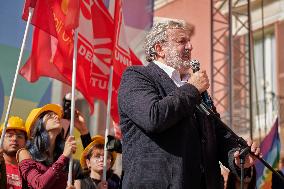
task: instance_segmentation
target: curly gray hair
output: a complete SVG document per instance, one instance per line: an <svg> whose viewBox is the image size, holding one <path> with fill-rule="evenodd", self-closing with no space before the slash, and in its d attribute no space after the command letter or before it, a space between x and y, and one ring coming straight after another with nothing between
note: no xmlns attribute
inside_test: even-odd
<svg viewBox="0 0 284 189"><path fill-rule="evenodd" d="M163 43L163 42L167 41L168 36L167 35L167 30L170 29L181 29L186 30L188 31L190 35L192 35L194 30L194 27L183 20L167 20L165 21L161 21L156 23L148 33L146 36L144 45L146 56L146 60L149 62L153 61L155 59L156 53L154 46L159 43Z"/></svg>

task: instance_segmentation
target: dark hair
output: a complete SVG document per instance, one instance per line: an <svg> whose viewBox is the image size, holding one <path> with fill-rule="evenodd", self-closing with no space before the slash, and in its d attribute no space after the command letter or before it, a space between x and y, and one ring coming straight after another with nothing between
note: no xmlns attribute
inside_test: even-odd
<svg viewBox="0 0 284 189"><path fill-rule="evenodd" d="M238 178L237 177L235 174L230 171L228 175L227 184L227 189L235 189L235 183L236 183ZM248 188L246 189L256 189L256 169L254 165L252 168L252 173L251 173L248 175L252 178L251 179L249 182Z"/></svg>
<svg viewBox="0 0 284 189"><path fill-rule="evenodd" d="M30 138L27 142L27 148L31 154L31 155L34 160L39 162L47 166L51 164L58 159L61 154L63 153L64 145L63 132L56 137L55 146L52 160L49 159L49 155L48 148L50 144L48 133L45 128L44 125L43 119L44 115L45 115L51 111L47 111L42 113L34 124L34 126L31 133L32 138Z"/></svg>

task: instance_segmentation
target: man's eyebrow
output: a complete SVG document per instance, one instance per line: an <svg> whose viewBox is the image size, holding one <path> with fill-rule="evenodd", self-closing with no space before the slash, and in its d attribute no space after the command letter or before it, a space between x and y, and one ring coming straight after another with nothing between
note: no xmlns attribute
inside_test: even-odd
<svg viewBox="0 0 284 189"><path fill-rule="evenodd" d="M172 38L173 39L185 39L190 40L191 38L189 36L185 35L179 35Z"/></svg>

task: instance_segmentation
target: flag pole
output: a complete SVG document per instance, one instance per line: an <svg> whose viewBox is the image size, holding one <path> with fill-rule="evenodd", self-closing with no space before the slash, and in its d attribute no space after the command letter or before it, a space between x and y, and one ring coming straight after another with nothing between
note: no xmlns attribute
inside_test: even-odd
<svg viewBox="0 0 284 189"><path fill-rule="evenodd" d="M107 136L109 135L110 119L111 104L112 92L113 73L113 66L111 66L110 69L110 75L108 85L108 94L107 109L106 124L105 135L104 152L103 172L103 178L102 180L106 181L107 165L107 155L108 157L107 144L108 140Z"/></svg>
<svg viewBox="0 0 284 189"><path fill-rule="evenodd" d="M68 135L73 136L74 134L73 135L74 130L75 106L75 94L76 80L76 76L77 58L77 51L78 35L78 31L76 28L74 31L74 43L73 58L72 75L72 83L71 108L71 117L70 130L70 134ZM68 181L68 186L72 185L72 178L73 158L71 154L69 164Z"/></svg>
<svg viewBox="0 0 284 189"><path fill-rule="evenodd" d="M24 48L25 48L27 35L30 27L30 24L33 13L33 8L29 8L29 11L28 20L26 24L26 26L22 43L19 56L16 70L14 78L10 95L7 109L4 121L4 124L1 136L0 143L0 147L2 148L3 146L4 136L6 132L7 124L9 115L11 110L11 106L12 106L15 89L17 81L18 76L19 74L19 70L22 59Z"/></svg>

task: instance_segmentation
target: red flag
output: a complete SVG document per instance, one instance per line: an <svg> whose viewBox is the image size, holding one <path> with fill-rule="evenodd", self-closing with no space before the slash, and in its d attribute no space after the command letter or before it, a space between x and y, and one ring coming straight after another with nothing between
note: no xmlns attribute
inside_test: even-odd
<svg viewBox="0 0 284 189"><path fill-rule="evenodd" d="M91 86L91 94L97 98L103 100L107 105L108 97L108 87L110 72L110 67L112 64L112 52L113 46L114 26L113 19L105 6L102 1L95 1L91 9L92 20L93 32L93 55L91 65L91 81L92 79ZM114 104L117 104L117 87L113 87L112 99L111 108L111 115L113 119L117 122L119 121L117 106Z"/></svg>
<svg viewBox="0 0 284 189"><path fill-rule="evenodd" d="M72 68L73 44L73 34L72 30L66 30L65 25L66 18L68 14L68 10L66 4L62 3L66 0L54 0L52 5L50 4L52 8L53 14L52 18L54 19L56 26L56 38L50 34L45 32L40 28L36 27L34 31L32 53L26 64L22 68L19 73L29 81L33 82L37 80L40 76L44 76L53 78L61 81L66 83L70 85L72 80ZM84 62L78 62L76 87L84 96L89 103L91 112L93 111L93 106L94 98L89 92L90 74L90 64L84 64ZM40 10L39 8L34 10Z"/></svg>
<svg viewBox="0 0 284 189"><path fill-rule="evenodd" d="M128 66L135 65L142 65L142 63L136 56L131 49L130 49L125 36L125 31L124 27L125 27L123 19L122 10L122 1L120 0L116 0L115 3L114 27L114 31L115 31L113 40L114 40L113 52L112 57L112 62L114 69L113 86L114 90L112 94L112 116L117 125L118 125L119 119L118 109L117 98L117 94L123 72ZM120 127L115 127L115 129L116 133L120 133L119 128ZM121 136L121 134L117 136Z"/></svg>
<svg viewBox="0 0 284 189"><path fill-rule="evenodd" d="M121 0L117 0L115 3L115 14L114 18L115 26L114 47L113 54L113 60L114 70L118 75L122 75L123 71L129 66L134 65L142 65L142 62L140 61L129 47L126 37L125 32L125 27L122 12L122 2Z"/></svg>
<svg viewBox="0 0 284 189"><path fill-rule="evenodd" d="M114 21L102 1L95 1L91 9L91 14L85 13L85 19L89 18L88 15L92 15L93 33L94 40L93 51L93 60L91 72L92 88L91 94L97 98L101 99L107 103L109 75L110 71L110 67L112 64L114 68L113 79L113 85L111 109L111 115L114 121L117 123L119 122L118 106L117 101L118 89L120 84L120 80L123 72L126 67L134 64L143 65L134 54L129 47L126 41L124 31L124 25L121 12L121 1L115 1L115 12ZM83 13L83 8L81 5L81 9ZM80 39L84 38L80 35Z"/></svg>
<svg viewBox="0 0 284 189"><path fill-rule="evenodd" d="M121 139L122 137L122 135L120 127L118 123L114 122L113 121L114 133L114 134L117 139Z"/></svg>
<svg viewBox="0 0 284 189"><path fill-rule="evenodd" d="M73 29L77 28L79 25L79 18L80 8L80 4L79 0L69 0L69 2L67 2L68 6L66 13L65 22L65 28L66 30Z"/></svg>
<svg viewBox="0 0 284 189"><path fill-rule="evenodd" d="M56 23L56 19L53 16L53 5L59 0L26 0L25 3L23 12L22 17L22 19L27 21L29 12L29 8L33 8L33 13L31 21L31 23L35 26L56 37L57 33L56 28L59 23ZM65 1L67 0L63 0L61 1Z"/></svg>
<svg viewBox="0 0 284 189"><path fill-rule="evenodd" d="M80 15L79 20L80 24L78 28L78 49L77 64L76 87L83 95L89 103L91 113L93 110L93 104L95 98L101 99L107 102L107 88L109 73L109 68L111 61L111 51L113 48L113 35L114 29L113 24L113 20L104 5L102 1L95 1L91 3L87 0L82 0L80 6ZM52 6L52 12L56 27L56 38L44 32L39 28L35 27L34 35L32 53L28 61L20 71L21 75L25 77L29 81L35 82L40 76L52 77L71 85L72 77L72 66L73 44L73 39L72 30L67 30L65 21L67 21L68 12L72 9L66 9L66 4L62 3L65 0L54 0ZM117 115L115 120L118 119Z"/></svg>
<svg viewBox="0 0 284 189"><path fill-rule="evenodd" d="M80 3L80 11L78 31L77 78L76 87L83 95L89 103L91 112L93 111L93 103L95 98L100 99L107 103L109 75L110 73L110 67L113 63L115 71L113 77L113 85L112 98L111 115L114 121L118 124L119 120L117 101L117 92L119 85L122 72L127 66L135 64L141 64L129 47L124 37L124 28L121 10L121 0L116 5L115 22L101 0L95 0L91 2L88 0L82 0ZM52 36L45 32L40 28L35 28L34 33L32 53L27 63L21 70L21 74L29 81L34 82L41 76L51 77L71 85L72 78L73 32L66 27L68 18L68 11L76 11L78 7L71 5L72 9L63 3L67 0L39 0L48 2L51 8L56 29L56 37ZM77 21L70 25L76 26ZM76 15L71 14L71 17L76 18Z"/></svg>
<svg viewBox="0 0 284 189"><path fill-rule="evenodd" d="M54 52L52 50L52 46L54 46L56 42L56 39L53 39L53 37L45 32L37 28L34 29L33 38L33 42L31 55L25 65L21 68L20 73L26 80L30 82L34 82L36 81L42 76L50 77L64 82L68 84L70 84L70 82L61 74L57 68L53 63Z"/></svg>

